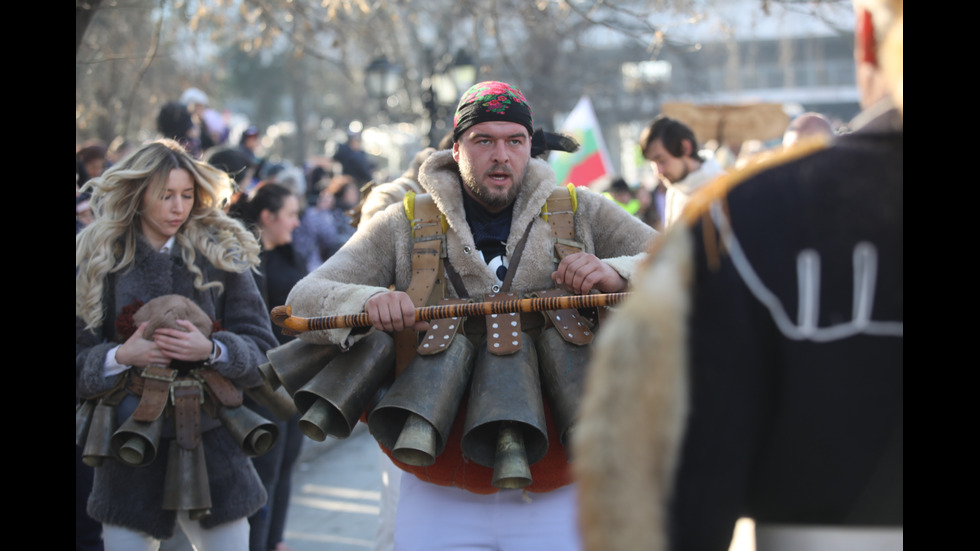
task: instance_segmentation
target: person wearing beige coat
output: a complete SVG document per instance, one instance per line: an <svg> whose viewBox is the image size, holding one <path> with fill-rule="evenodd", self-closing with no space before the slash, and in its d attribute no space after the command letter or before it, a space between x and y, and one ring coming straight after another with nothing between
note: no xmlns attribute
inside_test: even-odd
<svg viewBox="0 0 980 551"><path fill-rule="evenodd" d="M582 250L556 263L552 224L540 214L556 186L555 174L545 161L530 156L531 110L522 111L523 95L501 83L480 83L471 92L506 95L508 108L494 110L492 101L468 103L466 94L457 112L456 141L452 149L432 153L419 170L419 183L446 219L445 243L446 261L456 271L460 288L447 284L447 295L481 300L487 295L501 292L504 281L509 280L509 291L521 296L559 286L576 293L623 291L656 232L609 200L584 188L575 189L574 236ZM394 540L397 549L454 548L462 541L517 541L517 549L578 549L580 545L575 522L575 493L565 449L557 438L550 439L545 457L530 466L534 482L525 489L498 489L490 486L490 470L461 455L457 434L449 434L447 447L432 466L414 468L398 463L403 470ZM407 291L412 275L413 240L405 206L399 202L378 213L329 260L297 284L286 301L295 316L308 317L369 312L375 331L424 330L424 323L415 323L414 314L397 316L405 301L413 313ZM367 334L364 330L346 328L302 333L300 338L313 343L337 345L346 350ZM488 233L506 238L498 241L480 239ZM522 254L514 253L526 232ZM465 335L477 346L481 335ZM465 398L456 418L465 416ZM492 549L499 543L486 543Z"/></svg>

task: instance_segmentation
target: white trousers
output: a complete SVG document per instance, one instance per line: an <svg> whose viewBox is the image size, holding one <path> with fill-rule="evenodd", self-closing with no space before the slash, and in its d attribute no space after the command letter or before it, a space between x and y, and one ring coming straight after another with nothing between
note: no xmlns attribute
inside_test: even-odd
<svg viewBox="0 0 980 551"><path fill-rule="evenodd" d="M379 517L379 525L374 544L374 551L394 551L394 532L399 492L403 471L393 463L391 459L379 447L380 465L382 481Z"/></svg>
<svg viewBox="0 0 980 551"><path fill-rule="evenodd" d="M187 511L178 511L177 516L178 525L196 551L241 551L249 549L249 525L247 519L243 518L208 529L201 527L200 522L190 520ZM115 525L105 524L103 528L104 547L106 551L157 551L160 547L161 541L138 531Z"/></svg>
<svg viewBox="0 0 980 551"><path fill-rule="evenodd" d="M548 493L532 493L521 490L504 490L488 495L475 494L455 487L446 487L423 482L413 475L403 472L395 527L395 551L437 551L442 550L465 551L580 551L582 546L577 524L577 487L573 484Z"/></svg>

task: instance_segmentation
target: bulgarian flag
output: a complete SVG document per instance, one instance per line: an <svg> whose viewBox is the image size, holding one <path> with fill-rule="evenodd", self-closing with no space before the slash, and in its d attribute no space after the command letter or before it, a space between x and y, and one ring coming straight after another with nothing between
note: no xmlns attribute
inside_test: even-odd
<svg viewBox="0 0 980 551"><path fill-rule="evenodd" d="M575 138L582 147L574 153L555 151L550 153L549 162L556 174L558 186L563 186L570 183L580 186L588 186L598 178L614 172L591 101L584 95L574 109L570 112L560 131Z"/></svg>

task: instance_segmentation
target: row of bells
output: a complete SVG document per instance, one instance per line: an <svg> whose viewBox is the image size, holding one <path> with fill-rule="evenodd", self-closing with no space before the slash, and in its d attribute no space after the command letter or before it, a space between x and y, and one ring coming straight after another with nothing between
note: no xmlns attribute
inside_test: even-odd
<svg viewBox="0 0 980 551"><path fill-rule="evenodd" d="M391 335L376 330L343 353L338 347L310 344L297 339L268 352L269 363L260 368L272 392L287 392L302 415L298 423L302 432L312 440L323 441L326 437L347 438L367 408L370 433L399 461L412 466L431 466L443 451L462 399L469 392L461 446L465 457L494 471L492 483L496 488L522 488L532 483L530 465L543 458L548 448L548 434L541 394L549 401L561 441L566 450L577 413L590 349L568 343L551 327L532 340L526 332L521 335L525 345L513 354L502 356L491 354L484 345L476 348L466 337L458 334L444 351L433 355L417 355L387 389L395 366L395 345Z"/></svg>
<svg viewBox="0 0 980 551"><path fill-rule="evenodd" d="M469 394L461 446L465 457L494 471L492 485L499 488L522 488L532 483L530 466L542 458L548 449L548 436L541 391L549 401L561 441L566 450L577 413L589 350L566 342L553 327L512 355L498 356L458 335L443 353L416 356L387 389L394 370L394 341L388 333L373 332L344 353L336 346L314 345L297 339L268 352L269 363L259 366L266 383L245 393L283 422L302 411L299 427L306 436L317 441L348 437L363 413L374 403L368 416L369 431L397 460L412 466L431 466L443 450L464 395ZM116 405L92 400L80 402L76 410L76 445L83 447L83 461L94 468L110 458L132 467L148 466L157 459L165 422L174 422L167 414L147 423L129 417L119 424ZM168 450L163 509L189 511L191 518L200 519L210 514L211 500L203 445L185 447L173 439ZM246 455L254 457L269 451L279 437L277 425L245 406L217 408L217 416ZM522 342L532 341L525 332Z"/></svg>
<svg viewBox="0 0 980 551"><path fill-rule="evenodd" d="M165 423L174 421L171 415L162 414L150 422L139 421L130 416L120 424L118 420L118 406L102 400L86 400L76 406L76 445L83 448L82 461L91 467L98 467L108 460L114 460L131 467L146 467L155 461L159 452ZM198 440L196 445L186 447L174 439L170 439L164 485L163 506L165 510L188 510L191 518L197 520L210 514L211 500L204 448ZM279 436L278 426L246 406L228 407L217 407L217 416L225 430L229 432L244 453L251 457L262 455L272 448ZM260 387L247 392L258 403L266 407L280 420L286 420L296 412L291 400L281 394L277 395L268 387Z"/></svg>

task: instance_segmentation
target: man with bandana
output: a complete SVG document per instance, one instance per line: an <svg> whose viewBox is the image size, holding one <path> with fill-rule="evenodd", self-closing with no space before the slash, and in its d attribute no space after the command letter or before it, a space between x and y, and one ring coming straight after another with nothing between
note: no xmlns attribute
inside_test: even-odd
<svg viewBox="0 0 980 551"><path fill-rule="evenodd" d="M578 249L557 261L552 224L542 212L556 188L556 178L546 161L531 156L533 121L530 106L520 90L505 83L492 81L476 84L461 97L455 116L452 148L431 154L420 169L419 182L445 220L444 240L446 296L480 301L505 291L522 298L536 292L558 289L573 294L624 292L635 268L656 232L604 197L583 188L573 190L572 224ZM548 446L542 458L530 465L532 483L521 489L499 489L492 484L493 470L465 457L460 442L467 401L465 396L444 449L431 466L417 467L394 461L403 471L395 531L395 549L580 549L576 518L576 493L564 448L548 415ZM412 279L412 223L403 204L395 204L378 214L330 259L295 286L287 301L294 316L307 317L366 312L376 332L427 331L430 324L417 320L408 282ZM305 332L299 337L309 342L350 348L367 333L353 328ZM487 326L483 318L469 318L458 338L465 337L476 346L484 346L483 335L471 329ZM533 337L544 325L521 316L522 330Z"/></svg>

